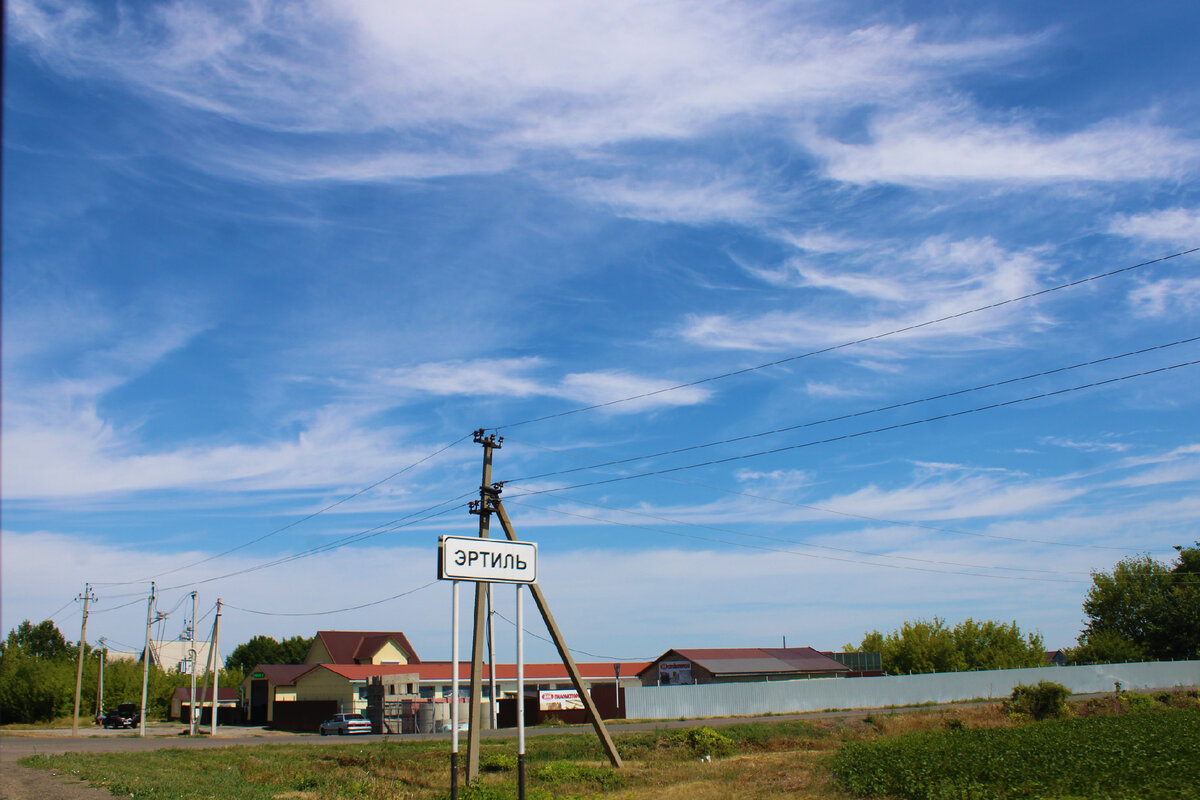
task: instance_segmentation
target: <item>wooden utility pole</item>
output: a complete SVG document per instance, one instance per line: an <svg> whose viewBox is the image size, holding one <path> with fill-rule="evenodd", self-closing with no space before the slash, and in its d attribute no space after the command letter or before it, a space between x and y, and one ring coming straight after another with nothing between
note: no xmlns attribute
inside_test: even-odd
<svg viewBox="0 0 1200 800"><path fill-rule="evenodd" d="M219 636L219 623L221 615L222 600L218 597L212 639L210 643L210 649L212 653L213 671L212 714L211 721L210 736L216 736L218 725L219 669L220 669L218 648Z"/></svg>
<svg viewBox="0 0 1200 800"><path fill-rule="evenodd" d="M618 768L623 767L623 763L592 699L584 686L582 678L538 584L533 582L529 587L555 646L577 692L584 705L588 717L612 765ZM497 514L507 538L511 541L519 541L511 522L499 498L500 485L496 485L493 511ZM518 698L518 703L523 703L524 698Z"/></svg>
<svg viewBox="0 0 1200 800"><path fill-rule="evenodd" d="M78 736L79 712L83 664L85 648L89 601L93 598L91 593L90 584L85 583L85 588L81 597L83 604L80 640L78 644L77 671L75 686L74 703L72 726L72 736Z"/></svg>
<svg viewBox="0 0 1200 800"><path fill-rule="evenodd" d="M104 697L104 672L107 656L107 652L106 642L104 637L100 637L99 640L100 647L98 651L99 655L98 675L98 679L96 695L96 716L100 717L104 712L103 695Z"/></svg>
<svg viewBox="0 0 1200 800"><path fill-rule="evenodd" d="M472 663L470 683L470 698L468 727L467 782L475 781L479 774L480 730L482 723L482 670L485 627L488 621L487 584L476 582L472 650ZM471 512L479 515L479 538L489 538L490 516L495 495L491 479L493 450L502 447L503 438L494 434L485 436L484 428L474 432L474 441L484 447L480 500L471 504ZM458 703L457 697L451 701Z"/></svg>
<svg viewBox="0 0 1200 800"><path fill-rule="evenodd" d="M189 704L189 735L195 736L197 732L196 698L197 684L197 667L198 655L196 649L196 610L197 592L193 590L191 594L192 604L192 614L189 627L191 666L191 690Z"/></svg>
<svg viewBox="0 0 1200 800"><path fill-rule="evenodd" d="M139 736L144 738L147 709L148 677L151 655L151 629L153 622L153 611L155 599L155 585L153 581L148 602L145 645L143 656L143 677L139 721Z"/></svg>

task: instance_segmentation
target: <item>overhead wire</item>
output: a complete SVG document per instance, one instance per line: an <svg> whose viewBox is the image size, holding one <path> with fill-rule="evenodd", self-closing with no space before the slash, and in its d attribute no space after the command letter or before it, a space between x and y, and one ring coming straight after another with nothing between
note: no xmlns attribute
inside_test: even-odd
<svg viewBox="0 0 1200 800"><path fill-rule="evenodd" d="M265 569L309 557L336 547L346 546L342 543L329 543L298 553L286 556L266 562L218 575L173 586L163 587L163 591L183 588L187 588ZM370 536L374 536L408 527L444 515L456 509L450 507L384 530L374 532ZM440 503L430 508L434 508L444 503Z"/></svg>
<svg viewBox="0 0 1200 800"><path fill-rule="evenodd" d="M79 601L79 597L74 597L69 600L62 606L49 615L42 618L44 620L48 620L53 621L56 616L74 603Z"/></svg>
<svg viewBox="0 0 1200 800"><path fill-rule="evenodd" d="M906 527L944 533L1013 542L1038 544L1069 548L1092 549L1125 552L1139 550L1137 546L1119 546L1069 542L1003 535L935 525L909 520L896 520L789 500L682 478L676 475L656 476L663 480L746 498L813 511L820 513L900 527ZM583 458L567 451L516 438L509 438L508 441L583 460ZM584 502L577 499L567 497L557 490L549 490L548 494L577 502ZM609 462L595 462L591 466L598 468Z"/></svg>
<svg viewBox="0 0 1200 800"><path fill-rule="evenodd" d="M809 351L768 362L608 401L487 428L496 431L504 430L553 419L600 409L664 394L762 370L768 368L882 339L1023 301L1139 269L1200 251L1197 247L1079 279L981 306L834 345Z"/></svg>
<svg viewBox="0 0 1200 800"><path fill-rule="evenodd" d="M527 506L558 514L591 520L604 523L697 540L712 542L750 549L801 556L801 557L896 569L902 569L929 573L946 574L1007 580L1015 580L1048 583L1084 584L1088 581L1021 575L999 575L982 572L967 572L959 570L947 570L908 565L881 563L803 552L789 549L721 539L625 522L574 512L510 500L511 504Z"/></svg>
<svg viewBox="0 0 1200 800"><path fill-rule="evenodd" d="M416 588L378 600L343 608L312 612L271 612L244 608L227 603L223 603L223 608L230 609L252 614L267 616L282 616L295 617L318 616L333 614L362 609L382 604L417 593L438 583L437 579Z"/></svg>
<svg viewBox="0 0 1200 800"><path fill-rule="evenodd" d="M629 658L600 655L576 648L570 647L566 647L570 652L610 661L619 662L645 662L652 661L654 657L634 658ZM535 638L547 643L556 644L553 640L538 634L525 628L524 633ZM506 617L498 611L493 610L493 614L509 624L516 630L516 623Z"/></svg>
<svg viewBox="0 0 1200 800"><path fill-rule="evenodd" d="M1006 571L1047 574L1090 575L1088 571L1045 569L977 564L864 551L827 545L821 545L784 537L755 534L714 525L692 522L636 510L576 499L563 497L570 502L688 527L692 527L740 536L803 546L816 549L882 558L886 558L949 566ZM560 497L557 493L549 492L549 496Z"/></svg>
<svg viewBox="0 0 1200 800"><path fill-rule="evenodd" d="M641 455L607 461L587 466L583 466L519 477L505 482L516 483L629 463L704 449L749 440L907 407L1025 381L1153 352L1181 345L1200 341L1200 335L1167 343L1061 367L906 401L788 426ZM522 441L511 437L505 437L512 441Z"/></svg>
<svg viewBox="0 0 1200 800"><path fill-rule="evenodd" d="M1200 359L1126 375L971 408L849 433L806 442L700 462L602 479L545 490L533 489L516 496L520 497L614 483L728 463L825 444L857 438L1006 407L1036 400L1049 398L1087 389L1103 386L1200 364ZM505 483L517 483L514 479Z"/></svg>
<svg viewBox="0 0 1200 800"><path fill-rule="evenodd" d="M254 545L327 512L387 482L432 459L464 441L471 438L471 434L467 434L393 473L369 485L355 491L307 515L234 547L189 563L131 583L137 583L190 569Z"/></svg>

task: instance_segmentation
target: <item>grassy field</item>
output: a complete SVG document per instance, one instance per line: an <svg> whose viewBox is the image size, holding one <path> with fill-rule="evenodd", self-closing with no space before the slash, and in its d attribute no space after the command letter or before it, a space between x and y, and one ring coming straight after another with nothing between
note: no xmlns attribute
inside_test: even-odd
<svg viewBox="0 0 1200 800"><path fill-rule="evenodd" d="M846 800L852 796L976 800L1028 797L1195 798L1200 792L1200 699L1179 694L1130 703L1116 699L1077 705L1073 719L1035 723L1006 714L999 704L959 709L873 714L861 720L787 721L618 735L616 739L627 768L611 770L592 735L531 736L528 747L529 799L661 800L776 799ZM94 754L31 757L21 763L73 774L120 795L162 799L237 798L252 800L431 799L448 797L448 744L387 742L316 745L265 745L204 750L165 750L141 754ZM459 793L466 800L516 797L514 744L484 744L482 780ZM1071 785L1058 780L1063 776L1085 776Z"/></svg>

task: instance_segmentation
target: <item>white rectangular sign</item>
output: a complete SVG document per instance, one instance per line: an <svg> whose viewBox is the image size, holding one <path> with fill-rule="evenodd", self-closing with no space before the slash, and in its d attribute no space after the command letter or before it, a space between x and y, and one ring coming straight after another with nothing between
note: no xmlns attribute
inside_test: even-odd
<svg viewBox="0 0 1200 800"><path fill-rule="evenodd" d="M480 582L535 583L537 578L537 547L536 543L469 537L442 536L439 540L439 578Z"/></svg>
<svg viewBox="0 0 1200 800"><path fill-rule="evenodd" d="M585 706L576 690L541 690L539 694L539 709L543 711L554 710L583 710Z"/></svg>

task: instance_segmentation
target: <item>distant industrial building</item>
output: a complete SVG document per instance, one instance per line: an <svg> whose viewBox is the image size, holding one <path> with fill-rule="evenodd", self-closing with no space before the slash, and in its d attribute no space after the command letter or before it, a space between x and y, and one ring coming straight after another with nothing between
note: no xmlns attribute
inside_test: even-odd
<svg viewBox="0 0 1200 800"><path fill-rule="evenodd" d="M638 678L643 686L700 684L709 683L768 681L847 677L852 671L847 665L810 647L793 648L717 648L669 650L638 672Z"/></svg>

